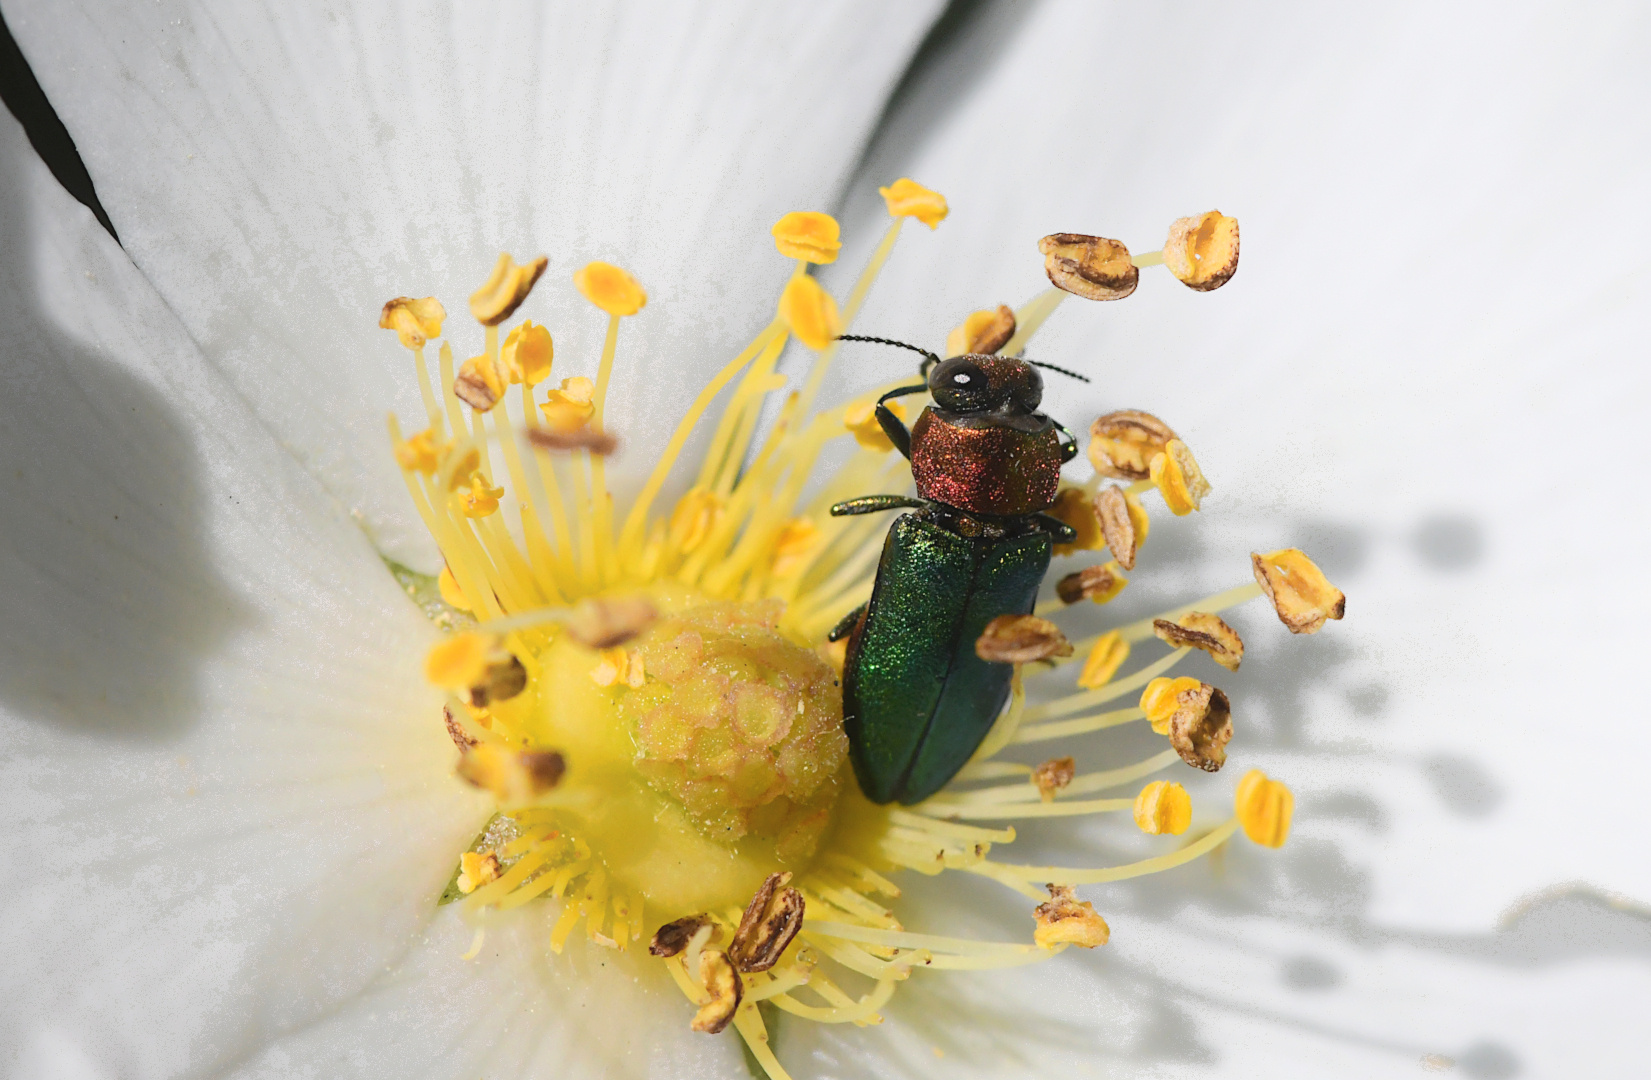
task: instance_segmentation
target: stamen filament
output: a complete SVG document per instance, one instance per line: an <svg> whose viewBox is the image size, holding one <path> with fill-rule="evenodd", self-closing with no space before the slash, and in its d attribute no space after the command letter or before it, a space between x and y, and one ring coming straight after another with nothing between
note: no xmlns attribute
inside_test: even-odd
<svg viewBox="0 0 1651 1080"><path fill-rule="evenodd" d="M1115 867L1097 869L1003 864L994 864L1000 872L1030 882L1050 882L1069 885L1097 884L1118 881L1171 869L1191 861L1214 849L1231 837L1240 824L1234 817L1200 839L1175 852Z"/></svg>
<svg viewBox="0 0 1651 1080"><path fill-rule="evenodd" d="M928 812L966 819L980 820L995 819L1074 816L1095 813L1110 812L1130 808L1135 800L1126 798L1044 803L1039 802L1028 805L1007 804L971 806L953 802L932 802L924 805Z"/></svg>
<svg viewBox="0 0 1651 1080"><path fill-rule="evenodd" d="M1051 287L1030 300L1016 311L1016 330L1010 339L999 351L1000 355L1010 356L1017 355L1032 336L1068 295L1060 289Z"/></svg>
<svg viewBox="0 0 1651 1080"><path fill-rule="evenodd" d="M1024 744L1101 730L1144 718L1144 713L1136 706L1058 722L1046 723L1028 726L1018 731L1012 741L1017 744Z"/></svg>
<svg viewBox="0 0 1651 1080"><path fill-rule="evenodd" d="M1051 702L1026 710L1026 721L1039 721L1068 714L1124 695L1146 684L1172 667L1190 652L1190 647L1183 647L1173 651L1168 655L1125 678L1093 690L1071 694Z"/></svg>

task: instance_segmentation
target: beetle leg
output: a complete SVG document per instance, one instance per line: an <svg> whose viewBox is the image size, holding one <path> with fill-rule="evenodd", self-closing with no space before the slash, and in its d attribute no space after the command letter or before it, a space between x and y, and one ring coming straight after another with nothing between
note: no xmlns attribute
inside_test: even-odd
<svg viewBox="0 0 1651 1080"><path fill-rule="evenodd" d="M852 610L839 621L827 635L826 640L830 642L836 642L852 633L858 623L864 615L869 605L869 600Z"/></svg>
<svg viewBox="0 0 1651 1080"><path fill-rule="evenodd" d="M1057 424L1057 430L1070 441L1062 444L1062 464L1070 462L1077 456L1079 449L1079 443L1075 436L1063 426Z"/></svg>
<svg viewBox="0 0 1651 1080"><path fill-rule="evenodd" d="M1050 515L1043 513L1039 513L1034 516L1038 524L1051 535L1054 541L1058 543L1073 543L1079 538L1076 530L1064 522Z"/></svg>
<svg viewBox="0 0 1651 1080"><path fill-rule="evenodd" d="M900 495L872 495L849 500L835 504L830 509L831 516L854 516L901 508L923 509L931 504L926 500Z"/></svg>
<svg viewBox="0 0 1651 1080"><path fill-rule="evenodd" d="M926 392L928 388L926 384L921 384L897 388L882 395L878 400L875 407L875 414L882 429L898 451L909 460L910 456L910 433L901 419L883 404L891 398Z"/></svg>

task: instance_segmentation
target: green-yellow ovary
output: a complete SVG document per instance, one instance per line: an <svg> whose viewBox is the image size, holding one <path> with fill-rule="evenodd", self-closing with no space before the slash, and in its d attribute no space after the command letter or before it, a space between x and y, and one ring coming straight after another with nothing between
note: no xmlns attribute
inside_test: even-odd
<svg viewBox="0 0 1651 1080"><path fill-rule="evenodd" d="M689 594L656 597L666 616L625 648L642 662L647 679L641 687L599 686L590 676L597 654L561 636L538 655L534 700L515 709L543 744L559 747L569 765L563 784L569 831L590 845L620 886L641 893L653 910L680 912L743 905L767 874L779 869L806 870L828 827L845 782L846 745L836 676L818 656L775 629L783 608L777 601L704 603Z"/></svg>

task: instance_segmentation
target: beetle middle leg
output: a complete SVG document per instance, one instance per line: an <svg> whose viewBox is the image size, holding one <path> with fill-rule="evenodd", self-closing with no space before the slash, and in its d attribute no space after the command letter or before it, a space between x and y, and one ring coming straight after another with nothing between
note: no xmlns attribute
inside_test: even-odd
<svg viewBox="0 0 1651 1080"><path fill-rule="evenodd" d="M861 604L852 610L839 621L826 636L827 642L837 642L852 633L863 618L869 606L869 601Z"/></svg>

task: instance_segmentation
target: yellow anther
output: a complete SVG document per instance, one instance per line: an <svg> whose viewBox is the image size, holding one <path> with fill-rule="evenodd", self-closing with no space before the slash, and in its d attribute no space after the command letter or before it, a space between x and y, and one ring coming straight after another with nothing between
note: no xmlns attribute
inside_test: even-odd
<svg viewBox="0 0 1651 1080"><path fill-rule="evenodd" d="M1176 435L1167 425L1151 414L1136 410L1121 410L1100 416L1091 425L1091 441L1087 449L1088 459L1101 476L1132 480L1148 479L1150 472L1150 462Z"/></svg>
<svg viewBox="0 0 1651 1080"><path fill-rule="evenodd" d="M464 852L460 858L460 872L456 880L456 884L460 892L467 895L479 887L497 879L500 871L500 862L496 853L489 850L484 852Z"/></svg>
<svg viewBox="0 0 1651 1080"><path fill-rule="evenodd" d="M1123 640L1119 631L1114 630L1099 638L1089 653L1076 682L1080 688L1088 690L1096 689L1109 682L1127 659L1130 653L1130 644Z"/></svg>
<svg viewBox="0 0 1651 1080"><path fill-rule="evenodd" d="M1206 652L1219 664L1231 671L1238 671L1244 652L1244 645L1239 635L1216 614L1193 611L1175 621L1155 619L1153 625L1155 635L1173 647L1194 647Z"/></svg>
<svg viewBox="0 0 1651 1080"><path fill-rule="evenodd" d="M523 383L532 386L544 380L550 373L554 353L552 336L545 327L527 320L510 331L501 349L500 359L505 373L511 383Z"/></svg>
<svg viewBox="0 0 1651 1080"><path fill-rule="evenodd" d="M1236 219L1222 215L1217 209L1203 214L1179 219L1172 223L1163 250L1164 265L1183 283L1198 291L1211 291L1226 283L1236 271L1239 258L1239 228Z"/></svg>
<svg viewBox="0 0 1651 1080"><path fill-rule="evenodd" d="M1148 683L1141 696L1139 704L1155 732L1159 734L1168 734L1170 721L1180 707L1179 696L1182 692L1196 691L1203 685L1199 679L1188 677L1158 677Z"/></svg>
<svg viewBox="0 0 1651 1080"><path fill-rule="evenodd" d="M826 213L797 211L786 214L773 226L772 231L778 251L786 257L806 260L818 264L828 264L835 261L841 248L839 223Z"/></svg>
<svg viewBox="0 0 1651 1080"><path fill-rule="evenodd" d="M818 351L825 349L842 333L843 325L835 299L811 277L805 275L792 278L783 291L778 308L778 314L793 335L811 349Z"/></svg>
<svg viewBox="0 0 1651 1080"><path fill-rule="evenodd" d="M1142 831L1151 835L1180 835L1189 828L1191 817L1191 799L1183 786L1176 782L1156 781L1146 785L1137 796L1133 808L1134 821Z"/></svg>
<svg viewBox="0 0 1651 1080"><path fill-rule="evenodd" d="M498 650L496 643L490 635L474 633L462 633L450 636L431 649L426 659L425 672L428 681L440 688L466 690L482 681Z"/></svg>
<svg viewBox="0 0 1651 1080"><path fill-rule="evenodd" d="M574 274L574 282L579 292L594 305L613 316L632 316L644 307L647 299L646 293L634 277L620 267L601 261L591 261Z"/></svg>
<svg viewBox="0 0 1651 1080"><path fill-rule="evenodd" d="M468 491L461 494L456 493L451 497L452 504L465 516L471 518L485 518L498 510L504 491L503 487L493 488L488 486L486 479L480 472L471 474Z"/></svg>
<svg viewBox="0 0 1651 1080"><path fill-rule="evenodd" d="M451 445L441 439L433 427L419 432L394 447L396 460L402 469L427 475L435 474L441 459Z"/></svg>
<svg viewBox="0 0 1651 1080"><path fill-rule="evenodd" d="M1283 783L1270 779L1260 770L1250 770L1240 781L1235 792L1235 813L1246 835L1255 843L1274 848L1282 847L1288 837L1293 810L1293 795Z"/></svg>
<svg viewBox="0 0 1651 1080"><path fill-rule="evenodd" d="M1293 634L1316 633L1327 619L1342 620L1345 610L1345 595L1331 584L1317 566L1300 549L1280 549L1265 555L1252 553L1252 564L1256 580L1272 602L1280 619Z"/></svg>
<svg viewBox="0 0 1651 1080"><path fill-rule="evenodd" d="M963 323L949 333L946 343L946 356L969 354L994 354L1013 337L1016 327L1013 309L1001 304L996 308L977 311L970 314Z"/></svg>
<svg viewBox="0 0 1651 1080"><path fill-rule="evenodd" d="M437 578L438 591L443 601L453 608L468 612L474 610L464 595L462 590L448 565L444 564Z"/></svg>
<svg viewBox="0 0 1651 1080"><path fill-rule="evenodd" d="M871 399L850 404L844 411L843 420L845 426L853 436L860 447L880 453L885 453L893 449L893 445L879 423L875 411L875 402ZM891 400L884 404L896 417L904 420L907 412L899 400Z"/></svg>
<svg viewBox="0 0 1651 1080"><path fill-rule="evenodd" d="M586 377L576 376L562 381L560 389L548 391L547 400L538 406L550 431L564 433L575 431L585 426L594 414L594 383Z"/></svg>
<svg viewBox="0 0 1651 1080"><path fill-rule="evenodd" d="M598 686L607 687L623 684L633 688L640 688L645 685L645 664L642 656L628 651L620 646L600 650L598 663L590 670L590 677Z"/></svg>
<svg viewBox="0 0 1651 1080"><path fill-rule="evenodd" d="M419 298L399 297L383 304L379 327L396 330L401 344L410 349L420 348L431 338L439 336L446 313L440 302L434 297Z"/></svg>
<svg viewBox="0 0 1651 1080"><path fill-rule="evenodd" d="M1183 516L1200 508L1202 498L1209 493L1210 487L1187 446L1178 439L1171 439L1163 451L1153 458L1150 467L1150 479L1162 495L1168 508L1177 516Z"/></svg>
<svg viewBox="0 0 1651 1080"><path fill-rule="evenodd" d="M491 743L480 743L462 755L456 771L461 778L477 787L490 792L502 803L508 806L528 803L554 788L566 770L565 761L558 752L518 750Z"/></svg>
<svg viewBox="0 0 1651 1080"><path fill-rule="evenodd" d="M675 549L685 554L693 552L705 541L721 520L725 507L725 500L714 492L702 487L691 488L678 502L670 517L666 541Z"/></svg>
<svg viewBox="0 0 1651 1080"><path fill-rule="evenodd" d="M1071 944L1086 948L1093 948L1108 943L1110 932L1107 923L1095 910L1090 902L1078 900L1071 886L1048 884L1051 899L1036 908L1034 914L1037 924L1033 939L1040 948L1051 949L1060 944Z"/></svg>
<svg viewBox="0 0 1651 1080"><path fill-rule="evenodd" d="M1067 555L1079 550L1097 550L1104 546L1105 539L1093 500L1080 487L1066 487L1059 491L1054 502L1046 512L1074 529L1077 533L1077 539L1071 543L1056 543L1053 549L1056 555Z"/></svg>
<svg viewBox="0 0 1651 1080"><path fill-rule="evenodd" d="M478 355L467 360L461 367L454 381L453 391L455 395L478 411L487 412L497 404L504 391L505 383L493 362L485 355Z"/></svg>
<svg viewBox="0 0 1651 1080"><path fill-rule="evenodd" d="M1092 300L1103 301L1122 299L1133 293L1138 285L1139 270L1133 263L1127 247L1119 241L1089 235L1061 233L1042 237L1038 248L1045 256L1046 273L1051 283L1061 290Z"/></svg>
<svg viewBox="0 0 1651 1080"><path fill-rule="evenodd" d="M1091 566L1065 576L1059 580L1056 587L1057 595L1065 604L1075 604L1086 599L1098 604L1106 603L1120 594L1128 584L1128 579L1124 577L1116 561L1101 565Z"/></svg>
<svg viewBox="0 0 1651 1080"><path fill-rule="evenodd" d="M481 288L471 295L469 305L472 314L482 325L495 326L507 319L526 298L548 264L547 257L541 256L524 265L518 265L508 253L501 253L490 275Z"/></svg>
<svg viewBox="0 0 1651 1080"><path fill-rule="evenodd" d="M900 178L889 186L878 188L885 201L889 214L894 217L914 217L933 230L948 215L949 209L945 198L937 192L922 186L907 178Z"/></svg>
<svg viewBox="0 0 1651 1080"><path fill-rule="evenodd" d="M807 565L822 540L822 533L810 518L795 518L785 524L774 541L772 571L776 578L786 578L801 572Z"/></svg>

